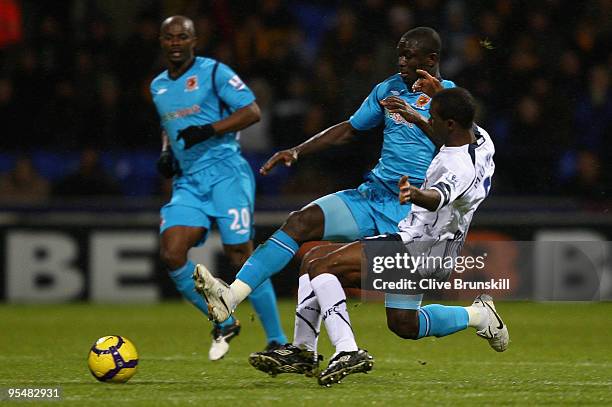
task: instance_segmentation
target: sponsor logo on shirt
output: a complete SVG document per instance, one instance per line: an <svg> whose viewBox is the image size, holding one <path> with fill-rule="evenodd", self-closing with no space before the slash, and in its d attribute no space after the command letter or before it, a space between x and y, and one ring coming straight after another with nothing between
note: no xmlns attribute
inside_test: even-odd
<svg viewBox="0 0 612 407"><path fill-rule="evenodd" d="M399 124L406 125L411 128L414 127L414 124L407 121L398 113L393 113L389 112L385 107L385 115L391 119L394 123Z"/></svg>
<svg viewBox="0 0 612 407"><path fill-rule="evenodd" d="M239 91L245 89L246 86L238 76L239 75L234 75L228 82L229 84L237 90Z"/></svg>
<svg viewBox="0 0 612 407"><path fill-rule="evenodd" d="M161 116L161 120L162 124L163 124L169 121L174 120L190 115L200 113L201 109L199 105L193 105L193 106L175 111L169 112Z"/></svg>

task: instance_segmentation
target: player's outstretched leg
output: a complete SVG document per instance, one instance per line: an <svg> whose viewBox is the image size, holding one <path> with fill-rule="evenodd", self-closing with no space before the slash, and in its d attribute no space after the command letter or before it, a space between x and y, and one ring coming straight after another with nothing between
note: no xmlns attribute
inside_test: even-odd
<svg viewBox="0 0 612 407"><path fill-rule="evenodd" d="M292 212L282 227L278 230L265 242L258 247L244 264L231 285L221 284L209 273L200 272L196 269L194 276L198 290L210 301L211 318L217 322L222 321L229 317L238 304L242 302L249 294L266 280L284 268L297 252L300 243L311 240L323 238L324 222L324 215L320 207L316 205L309 205L299 211Z"/></svg>
<svg viewBox="0 0 612 407"><path fill-rule="evenodd" d="M195 286L195 290L203 296L208 305L208 315L210 319L218 323L224 322L230 318L235 308L235 302L229 286L223 281L213 276L207 268L201 264L196 265L192 276Z"/></svg>
<svg viewBox="0 0 612 407"><path fill-rule="evenodd" d="M485 309L488 316L486 320L477 331L477 335L487 340L492 348L498 352L503 352L508 348L509 342L509 334L507 326L503 321L496 309L493 302L492 297L486 294L480 294L473 302L472 307Z"/></svg>
<svg viewBox="0 0 612 407"><path fill-rule="evenodd" d="M194 305L199 310L208 317L208 306L204 299L196 292L194 282L191 277L195 266L191 261L187 261L187 263L182 267L169 273L170 277L173 281L177 289L182 295L186 299ZM209 352L209 359L214 361L222 358L229 350L229 341L239 333L240 327L239 321L232 317L220 324L215 324L212 333L213 340Z"/></svg>
<svg viewBox="0 0 612 407"><path fill-rule="evenodd" d="M471 306L466 307L432 304L422 307L414 306L413 296L401 295L395 295L390 302L386 296L387 322L390 330L405 339L418 339L431 336L440 337L446 336L465 329L469 326L476 329L478 335L488 340L492 348L499 352L506 350L509 342L508 329L495 309L490 295L482 294L476 298ZM402 296L407 299L402 302Z"/></svg>

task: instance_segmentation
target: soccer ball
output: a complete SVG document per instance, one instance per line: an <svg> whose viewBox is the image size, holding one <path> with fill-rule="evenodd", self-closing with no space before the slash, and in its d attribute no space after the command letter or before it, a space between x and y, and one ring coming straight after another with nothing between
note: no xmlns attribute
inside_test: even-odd
<svg viewBox="0 0 612 407"><path fill-rule="evenodd" d="M125 383L136 373L138 361L138 355L135 347L131 341L124 337L114 335L112 336L105 336L97 340L91 348L88 358L88 365L91 373L97 380L105 382L121 383Z"/></svg>

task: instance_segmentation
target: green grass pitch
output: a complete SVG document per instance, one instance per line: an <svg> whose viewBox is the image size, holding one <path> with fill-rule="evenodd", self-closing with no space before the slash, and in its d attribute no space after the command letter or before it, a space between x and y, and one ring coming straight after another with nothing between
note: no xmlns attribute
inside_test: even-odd
<svg viewBox="0 0 612 407"><path fill-rule="evenodd" d="M445 338L427 338L417 341L400 340L386 329L383 305L378 303L359 304L353 301L350 306L353 325L360 346L369 350L375 358L374 370L370 374L349 376L339 385L328 388L320 388L314 379L296 375L282 375L272 378L250 367L247 361L248 353L264 347L264 336L247 303L236 312L244 328L224 360L214 363L207 360L209 324L188 304L179 302L154 305L97 305L83 304L32 306L0 305L0 387L32 387L63 386L63 400L56 404L77 406L140 405L178 406L325 405L476 405L509 404L531 405L586 404L599 405L612 403L612 303L538 303L500 302L497 307L509 326L512 343L508 351L501 354L495 352L470 329ZM128 384L98 383L89 373L86 362L89 347L98 337L112 334L124 335L135 343L140 355L139 371ZM280 305L286 332L293 332L293 301L283 300ZM331 348L326 338L322 338L319 351L328 358Z"/></svg>

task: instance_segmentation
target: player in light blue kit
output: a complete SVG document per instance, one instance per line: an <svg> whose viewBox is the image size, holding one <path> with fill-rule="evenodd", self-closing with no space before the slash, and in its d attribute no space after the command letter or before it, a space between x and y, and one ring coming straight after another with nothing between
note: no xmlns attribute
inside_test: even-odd
<svg viewBox="0 0 612 407"><path fill-rule="evenodd" d="M424 180L426 171L437 149L430 137L434 137L432 129L428 125L430 97L413 87L419 78L440 78L439 65L441 42L436 30L425 27L418 27L405 33L397 44L399 72L376 86L350 119L326 129L298 146L275 154L260 170L265 175L277 164L293 165L301 155L313 153L328 147L346 143L359 132L384 124L384 138L380 160L361 185L356 189L342 191L320 198L298 211L291 213L286 222L264 244L260 245L238 273L237 278L229 287L212 276L204 266L198 265L194 275L197 289L209 300L212 319L223 321L230 317L235 307L266 279L283 268L295 254L301 243L313 240L351 241L368 236L397 232L397 224L410 212L410 205L400 205L397 199L399 179L406 173L412 185L420 187ZM297 314L293 344L312 351L313 337L317 338L321 321L318 304L307 275L299 279ZM407 102L411 113L408 120L396 113L390 113L381 103L394 98ZM408 297L404 296L401 307L420 307L421 296L415 296L406 304ZM440 80L443 88L455 87L451 81ZM320 257L332 249L322 246L317 253Z"/></svg>
<svg viewBox="0 0 612 407"><path fill-rule="evenodd" d="M161 120L162 130L162 151L158 164L159 171L168 178L173 176L173 192L171 200L161 210L161 239L160 256L179 292L202 312L208 316L208 307L204 300L195 290L192 276L195 266L186 256L190 248L204 243L213 221L217 223L223 243L225 252L236 271L252 253L253 221L255 186L254 177L249 166L240 154L238 131L260 120L260 111L252 92L230 68L210 58L194 57L196 38L193 22L184 16L172 16L161 24L160 43L168 64L168 70L161 73L151 82L151 94ZM264 277L249 297L266 331L269 348L286 343L286 338L280 324L274 290L269 279ZM215 324L209 358L214 361L222 358L229 349L229 341L240 332L240 323L231 317L225 321Z"/></svg>

